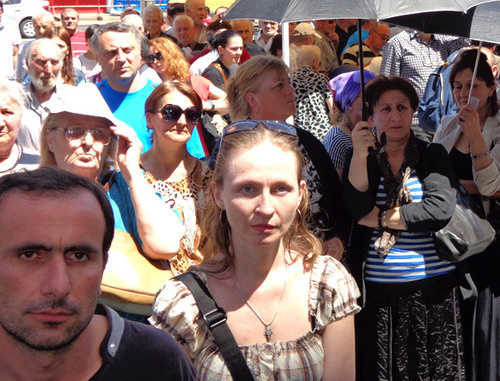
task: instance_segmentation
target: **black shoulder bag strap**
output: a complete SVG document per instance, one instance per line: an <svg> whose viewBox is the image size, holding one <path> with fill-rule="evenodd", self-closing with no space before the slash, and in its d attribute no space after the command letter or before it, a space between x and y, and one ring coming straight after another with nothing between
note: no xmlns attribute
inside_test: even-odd
<svg viewBox="0 0 500 381"><path fill-rule="evenodd" d="M189 272L174 277L183 282L189 289L193 295L205 322L207 323L221 354L224 359L233 379L238 381L243 380L253 381L254 379L238 346L226 322L227 318L224 310L218 306L203 281L196 275L196 274Z"/></svg>

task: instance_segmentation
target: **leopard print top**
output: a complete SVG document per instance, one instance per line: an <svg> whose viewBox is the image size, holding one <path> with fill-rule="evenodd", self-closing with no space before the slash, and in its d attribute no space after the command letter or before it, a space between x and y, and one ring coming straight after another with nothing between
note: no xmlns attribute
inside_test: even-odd
<svg viewBox="0 0 500 381"><path fill-rule="evenodd" d="M198 250L200 239L200 230L197 221L204 204L206 196L204 192L208 179L208 168L201 161L197 161L196 165L192 172L185 178L179 181L164 181L156 179L151 173L145 170L145 176L148 183L152 184L155 191L161 194L164 202L172 209L177 211L184 224L185 231L181 239L181 248L178 254L170 260L171 271L176 275L186 272L191 265L196 265L201 263L202 258Z"/></svg>

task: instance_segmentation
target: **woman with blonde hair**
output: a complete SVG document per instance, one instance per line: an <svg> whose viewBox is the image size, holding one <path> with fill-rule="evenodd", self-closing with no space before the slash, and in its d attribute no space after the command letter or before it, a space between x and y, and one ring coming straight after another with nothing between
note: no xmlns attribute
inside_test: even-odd
<svg viewBox="0 0 500 381"><path fill-rule="evenodd" d="M208 202L202 228L206 241L203 247L204 260L202 265L193 269L195 276L208 287L215 302L219 305L237 345L232 355L241 358L254 379L269 379L278 374L284 379L331 379L354 380L354 344L353 315L360 310L356 303L357 289L351 277L339 262L328 256L322 256L321 242L305 227L309 196L302 172L305 161L298 149L296 129L282 122L246 120L234 123L224 128L210 184L212 195ZM193 362L200 380L227 379L231 377L230 371L191 293L184 283L175 278L166 283L157 296L151 321L153 325L166 330L183 346Z"/></svg>
<svg viewBox="0 0 500 381"><path fill-rule="evenodd" d="M230 81L227 92L231 117L233 121L248 119L285 121L289 117L296 113L295 92L289 82L288 69L281 59L270 56L256 56L239 66L237 73ZM350 219L341 201L341 187L339 178L323 145L309 132L300 128L296 128L300 150L307 160L304 169L304 175L308 187L311 207L311 215L309 221L314 232L325 244L325 251L339 259L342 255L345 247L343 242L347 241Z"/></svg>

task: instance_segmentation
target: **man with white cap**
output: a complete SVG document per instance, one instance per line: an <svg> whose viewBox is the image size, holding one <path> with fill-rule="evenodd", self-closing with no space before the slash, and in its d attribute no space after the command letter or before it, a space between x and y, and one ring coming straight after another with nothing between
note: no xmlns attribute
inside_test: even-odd
<svg viewBox="0 0 500 381"><path fill-rule="evenodd" d="M315 31L311 24L306 22L304 22L296 25L291 35L290 54L290 71L293 73L297 68L297 62L299 51L299 47L305 45L312 45L314 42L314 35Z"/></svg>

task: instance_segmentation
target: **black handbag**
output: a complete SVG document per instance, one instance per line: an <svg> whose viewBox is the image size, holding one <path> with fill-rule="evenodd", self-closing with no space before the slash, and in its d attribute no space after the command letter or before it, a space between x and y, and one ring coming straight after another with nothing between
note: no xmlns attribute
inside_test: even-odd
<svg viewBox="0 0 500 381"><path fill-rule="evenodd" d="M435 246L438 256L443 260L454 262L462 261L469 257L482 252L492 243L495 238L496 233L494 229L485 217L482 207L473 199L461 185L457 186L457 201L455 210L449 223L442 229L434 233L434 238Z"/></svg>

